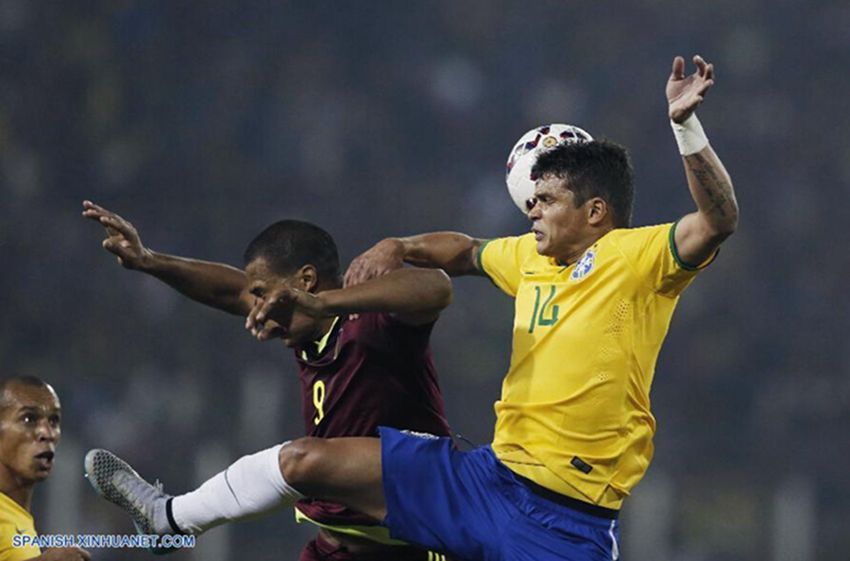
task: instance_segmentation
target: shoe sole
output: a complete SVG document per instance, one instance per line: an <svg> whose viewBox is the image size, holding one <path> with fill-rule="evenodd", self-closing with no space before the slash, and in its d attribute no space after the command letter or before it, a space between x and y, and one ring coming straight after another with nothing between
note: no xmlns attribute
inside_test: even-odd
<svg viewBox="0 0 850 561"><path fill-rule="evenodd" d="M123 471L136 478L145 481L131 466L114 454L104 449L92 449L85 455L84 463L85 477L98 495L122 509L130 515L137 534L142 535L159 535L147 522L146 516L133 505L113 484L113 478L116 473ZM159 555L173 552L173 549L149 548L151 552Z"/></svg>

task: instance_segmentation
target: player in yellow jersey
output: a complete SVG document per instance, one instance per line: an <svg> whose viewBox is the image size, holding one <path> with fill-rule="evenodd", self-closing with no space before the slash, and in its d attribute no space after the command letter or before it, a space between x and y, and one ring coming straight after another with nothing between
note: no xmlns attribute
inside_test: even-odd
<svg viewBox="0 0 850 561"><path fill-rule="evenodd" d="M38 560L43 561L84 561L91 558L86 551L76 547L48 549L43 555L38 546L30 543L37 534L30 508L35 484L46 479L52 469L55 452L61 433L61 410L58 398L53 388L40 379L32 376L22 376L0 379L0 561Z"/></svg>
<svg viewBox="0 0 850 561"><path fill-rule="evenodd" d="M447 439L405 433L382 427L379 438L300 439L273 450L241 458L224 472L231 504L248 505L205 512L205 527L250 516L297 500L301 494L338 501L383 520L394 538L468 559L542 561L551 560L590 561L617 560L618 509L645 472L651 459L655 423L649 408L649 392L656 360L680 293L714 257L721 242L736 230L738 212L731 181L693 113L714 81L714 67L695 56L696 73L685 76L683 59L676 56L667 86L670 118L679 147L696 210L669 224L631 229L632 170L625 149L607 141L592 141L561 145L541 155L534 166L535 194L528 206L531 234L486 241L448 232L384 240L354 262L346 277L350 285L408 264L444 268L450 275L484 274L516 300L511 364L496 406L497 422L493 445L461 453ZM97 475L142 525L168 518L168 497L141 479L126 464L102 462L114 466ZM294 308L309 311L310 299L297 291L282 289L277 297L256 302L246 326L256 333L267 319L285 318Z"/></svg>

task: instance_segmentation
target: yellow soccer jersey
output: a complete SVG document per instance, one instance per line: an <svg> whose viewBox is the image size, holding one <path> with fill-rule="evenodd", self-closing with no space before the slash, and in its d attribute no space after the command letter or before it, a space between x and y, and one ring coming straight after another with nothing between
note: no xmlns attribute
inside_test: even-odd
<svg viewBox="0 0 850 561"><path fill-rule="evenodd" d="M30 546L17 548L13 547L14 535L26 535L35 538L37 536L32 515L5 494L0 493L0 561L23 561L41 555L40 549L36 546Z"/></svg>
<svg viewBox="0 0 850 561"><path fill-rule="evenodd" d="M503 383L501 399L494 404L497 417L493 447L498 458L513 471L553 491L615 510L643 476L653 455L652 439L655 429L649 398L656 360L679 296L699 270L680 262L673 243L674 223L657 226L614 230L601 237L575 264L564 266L537 253L534 235L489 240L479 251L479 265L498 287L515 298L515 316L510 367Z"/></svg>

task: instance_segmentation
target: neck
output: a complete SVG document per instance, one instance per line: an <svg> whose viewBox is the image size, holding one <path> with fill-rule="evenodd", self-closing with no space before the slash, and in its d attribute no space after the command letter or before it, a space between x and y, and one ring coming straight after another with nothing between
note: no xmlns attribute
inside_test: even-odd
<svg viewBox="0 0 850 561"><path fill-rule="evenodd" d="M0 473L0 492L6 495L28 512L30 512L33 493L33 483L23 481L19 478L7 473Z"/></svg>
<svg viewBox="0 0 850 561"><path fill-rule="evenodd" d="M565 265L569 265L574 263L584 254L587 249L593 245L602 237L612 230L612 228L607 228L601 232L596 231L592 232L569 247L562 253L555 257L557 261Z"/></svg>

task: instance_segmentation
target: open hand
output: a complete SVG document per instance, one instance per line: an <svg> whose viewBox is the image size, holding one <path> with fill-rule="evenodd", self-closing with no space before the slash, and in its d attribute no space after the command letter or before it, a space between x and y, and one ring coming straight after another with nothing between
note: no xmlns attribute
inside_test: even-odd
<svg viewBox="0 0 850 561"><path fill-rule="evenodd" d="M245 327L257 340L264 341L285 334L289 325L293 314L296 310L314 318L325 317L325 309L324 302L320 296L292 287L282 281L279 285L268 291L261 297L257 297L251 310L246 319Z"/></svg>
<svg viewBox="0 0 850 561"><path fill-rule="evenodd" d="M673 59L672 70L666 86L666 94L668 101L669 116L672 121L679 124L685 121L703 101L705 95L714 83L714 69L713 64L707 63L700 55L693 56L693 61L697 68L695 73L685 76L685 62L683 57L678 56Z"/></svg>
<svg viewBox="0 0 850 561"><path fill-rule="evenodd" d="M379 242L371 248L354 259L347 269L344 278L344 284L346 288L360 284L389 272L403 267L403 246L398 240L386 239Z"/></svg>
<svg viewBox="0 0 850 561"><path fill-rule="evenodd" d="M151 256L151 252L142 243L136 229L131 223L120 216L86 199L83 203L83 216L98 222L105 228L107 236L102 242L103 248L117 256L118 263L129 269L141 268L146 260Z"/></svg>

